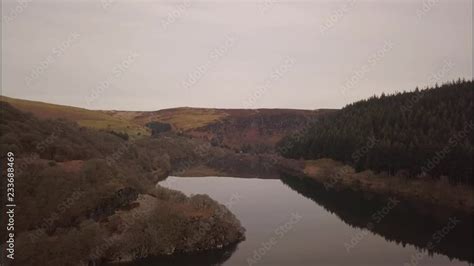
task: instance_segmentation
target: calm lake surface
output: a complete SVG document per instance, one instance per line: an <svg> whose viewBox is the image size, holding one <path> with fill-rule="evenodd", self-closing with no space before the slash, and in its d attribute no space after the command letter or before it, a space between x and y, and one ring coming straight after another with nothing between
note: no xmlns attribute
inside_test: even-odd
<svg viewBox="0 0 474 266"><path fill-rule="evenodd" d="M472 231L470 218L456 216L444 217L440 215L435 218L425 214L421 215L418 210L386 198L381 199L346 191L330 191L322 186L295 178L269 179L255 179L224 177L170 177L158 184L166 187L181 191L187 195L198 194L206 194L229 208L238 218L246 229L246 240L227 250L201 256L176 257L165 261L158 259L150 259L140 262L141 265L286 265L442 265L468 265L472 258ZM426 245L431 239L434 247L427 253ZM432 236L437 230L443 230L447 234ZM449 218L461 220L451 225Z"/></svg>

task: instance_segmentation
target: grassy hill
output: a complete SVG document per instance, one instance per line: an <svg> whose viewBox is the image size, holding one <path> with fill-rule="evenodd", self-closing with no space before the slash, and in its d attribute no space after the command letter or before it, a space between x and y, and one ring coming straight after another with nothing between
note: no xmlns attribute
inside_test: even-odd
<svg viewBox="0 0 474 266"><path fill-rule="evenodd" d="M122 111L112 110L108 111L96 110L90 110L82 108L18 99L2 96L1 101L9 103L16 108L24 112L29 112L42 119L48 119L61 118L73 121L84 127L126 134L133 138L144 136L150 136L152 132L148 126L151 122L157 122L169 125L171 131L178 132L196 138L212 141L216 145L244 152L264 152L273 151L275 144L287 135L303 129L311 120L320 115L334 110L305 110L283 109L224 109L183 107L166 109L155 111Z"/></svg>
<svg viewBox="0 0 474 266"><path fill-rule="evenodd" d="M165 109L157 111L144 112L124 111L104 111L109 115L116 118L123 119L127 119L139 125L145 126L148 122L161 122L170 124L175 131L185 131L194 129L205 126L209 124L215 123L229 115L225 110L221 109L199 108L182 107L178 108Z"/></svg>
<svg viewBox="0 0 474 266"><path fill-rule="evenodd" d="M150 131L145 127L123 118L112 116L106 112L100 111L90 110L82 108L60 105L47 103L36 101L32 101L12 98L4 96L1 96L1 101L10 103L14 107L24 112L31 113L42 119L55 119L60 118L75 121L81 126L97 129L109 130L126 133L131 136L150 135Z"/></svg>
<svg viewBox="0 0 474 266"><path fill-rule="evenodd" d="M217 121L222 118L227 116L227 113L219 109L197 108L177 108L146 112L142 111L114 111L90 110L83 108L60 105L1 96L0 101L7 102L16 108L24 112L29 112L42 119L50 119L61 118L77 122L81 126L98 129L111 130L118 132L123 132L133 136L142 135L150 135L150 131L146 126L147 123L155 121L170 124L177 131L184 131L198 128Z"/></svg>

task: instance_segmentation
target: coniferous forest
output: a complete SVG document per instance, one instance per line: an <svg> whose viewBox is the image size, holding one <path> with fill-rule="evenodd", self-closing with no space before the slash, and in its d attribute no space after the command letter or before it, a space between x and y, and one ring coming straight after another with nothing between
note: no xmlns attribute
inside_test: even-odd
<svg viewBox="0 0 474 266"><path fill-rule="evenodd" d="M423 177L438 178L445 176L453 183L463 183L473 185L472 168L472 160L473 148L472 141L474 125L472 121L473 95L473 81L458 80L430 88L386 95L376 96L350 104L339 110L310 123L306 130L285 138L278 145L279 152L285 157L311 159L330 158L350 164L358 171L369 169L379 172L410 177Z"/></svg>

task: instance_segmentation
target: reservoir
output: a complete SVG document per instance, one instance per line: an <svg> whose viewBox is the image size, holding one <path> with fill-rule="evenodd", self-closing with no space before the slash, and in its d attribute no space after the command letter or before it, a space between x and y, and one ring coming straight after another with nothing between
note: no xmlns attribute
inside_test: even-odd
<svg viewBox="0 0 474 266"><path fill-rule="evenodd" d="M349 191L328 189L321 184L294 177L284 177L277 179L240 178L232 177L170 177L158 184L165 187L181 191L187 195L206 194L228 208L236 215L246 229L246 239L235 246L221 251L194 255L178 255L167 258L151 258L134 263L133 265L224 265L228 266L255 265L281 266L286 265L432 265L469 265L472 260L472 218L460 215L423 212L424 206L411 206L391 197L377 197Z"/></svg>

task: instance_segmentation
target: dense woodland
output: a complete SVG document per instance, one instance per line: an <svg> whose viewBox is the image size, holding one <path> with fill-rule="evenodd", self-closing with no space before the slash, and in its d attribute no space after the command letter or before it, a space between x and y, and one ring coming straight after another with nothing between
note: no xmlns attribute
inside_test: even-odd
<svg viewBox="0 0 474 266"><path fill-rule="evenodd" d="M471 119L473 103L473 81L458 80L441 85L416 91L377 96L348 105L339 111L327 115L313 122L306 130L285 138L278 145L279 152L286 157L308 159L331 158L353 165L358 171L369 169L410 177L427 177L438 178L446 175L451 182L473 184L472 169L472 141L474 125Z"/></svg>

